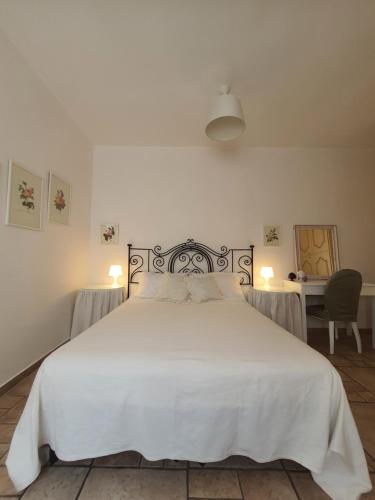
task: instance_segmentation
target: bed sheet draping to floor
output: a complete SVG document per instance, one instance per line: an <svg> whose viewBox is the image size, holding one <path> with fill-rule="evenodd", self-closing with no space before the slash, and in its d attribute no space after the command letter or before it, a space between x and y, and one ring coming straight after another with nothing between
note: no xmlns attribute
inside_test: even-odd
<svg viewBox="0 0 375 500"><path fill-rule="evenodd" d="M295 460L311 470L315 480L334 500L354 500L371 488L365 456L340 377L328 360L244 302L216 301L200 304L181 304L131 299L69 343L61 347L44 361L37 375L25 409L16 429L6 463L9 474L18 490L24 488L38 476L41 465L37 449L48 443L61 460L75 460L106 455L128 450L137 450L150 460L177 459L204 462L219 461L231 455L246 455L259 462L283 458Z"/></svg>

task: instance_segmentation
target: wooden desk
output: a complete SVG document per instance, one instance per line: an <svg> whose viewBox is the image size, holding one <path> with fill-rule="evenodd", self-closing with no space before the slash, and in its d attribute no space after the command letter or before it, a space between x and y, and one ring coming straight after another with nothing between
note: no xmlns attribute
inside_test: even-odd
<svg viewBox="0 0 375 500"><path fill-rule="evenodd" d="M326 282L325 280L308 281L309 282L294 281L284 280L283 285L286 290L295 292L300 295L302 314L302 324L304 339L307 343L307 329L306 306L306 296L323 296L325 288ZM372 346L375 350L375 284L364 283L361 292L361 296L368 296L372 297Z"/></svg>

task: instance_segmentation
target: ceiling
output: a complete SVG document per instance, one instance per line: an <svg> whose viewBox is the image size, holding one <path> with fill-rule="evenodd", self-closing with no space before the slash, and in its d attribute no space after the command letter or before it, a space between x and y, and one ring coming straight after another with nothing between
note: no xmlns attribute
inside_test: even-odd
<svg viewBox="0 0 375 500"><path fill-rule="evenodd" d="M360 147L375 146L375 0L53 0L0 0L0 27L93 144L137 145L204 146L210 144L204 133L210 99L224 83L229 83L242 100L248 128L239 143L245 146L279 146L300 147L331 146Z"/></svg>

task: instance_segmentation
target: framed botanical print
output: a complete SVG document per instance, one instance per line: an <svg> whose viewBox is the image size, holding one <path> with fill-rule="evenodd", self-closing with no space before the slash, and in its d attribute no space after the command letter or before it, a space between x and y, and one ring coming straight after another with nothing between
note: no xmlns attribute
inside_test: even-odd
<svg viewBox="0 0 375 500"><path fill-rule="evenodd" d="M9 167L7 205L6 224L23 228L35 230L41 230L41 213L43 182L42 178L14 161L10 159Z"/></svg>
<svg viewBox="0 0 375 500"><path fill-rule="evenodd" d="M117 224L101 224L100 229L100 239L102 244L109 245L117 245L119 242L119 225Z"/></svg>
<svg viewBox="0 0 375 500"><path fill-rule="evenodd" d="M280 246L281 234L281 227L277 225L265 225L264 228L264 245L267 246Z"/></svg>
<svg viewBox="0 0 375 500"><path fill-rule="evenodd" d="M48 209L48 218L49 222L67 225L69 224L70 213L71 209L71 185L56 175L52 171L49 174L49 186Z"/></svg>

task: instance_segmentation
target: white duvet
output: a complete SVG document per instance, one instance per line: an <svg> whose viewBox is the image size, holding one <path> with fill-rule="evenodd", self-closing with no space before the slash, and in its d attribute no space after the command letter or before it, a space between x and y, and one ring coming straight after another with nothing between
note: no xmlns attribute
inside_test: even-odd
<svg viewBox="0 0 375 500"><path fill-rule="evenodd" d="M245 302L218 301L199 304L179 304L131 299L82 334L50 355L40 367L23 414L16 429L6 463L9 474L18 490L24 488L38 476L41 466L38 454L39 447L48 443L61 460L74 460L100 456L128 450L137 450L150 460L169 458L202 462L219 461L231 455L246 455L260 462L283 458L293 459L311 470L315 480L334 500L353 500L371 489L364 453L339 375L328 360L262 315Z"/></svg>

